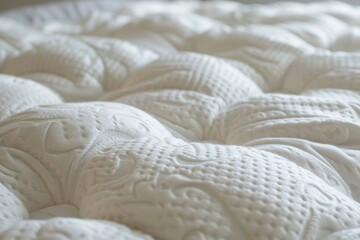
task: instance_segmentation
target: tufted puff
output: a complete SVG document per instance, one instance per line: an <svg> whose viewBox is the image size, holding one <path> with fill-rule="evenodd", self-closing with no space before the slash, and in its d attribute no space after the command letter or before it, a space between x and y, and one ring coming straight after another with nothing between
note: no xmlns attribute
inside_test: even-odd
<svg viewBox="0 0 360 240"><path fill-rule="evenodd" d="M133 73L124 84L121 89L106 94L102 99L107 100L111 100L134 93L152 90L165 89L175 89L193 91L220 98L227 104L231 104L243 99L261 94L261 89L244 74L225 62L209 56L190 53L184 53L162 58L153 62Z"/></svg>
<svg viewBox="0 0 360 240"><path fill-rule="evenodd" d="M360 155L359 53L360 9L340 2L303 4L289 3L262 5L247 5L231 2L157 2L130 3L112 12L96 12L79 22L50 22L40 26L26 26L10 20L0 19L0 125L0 239L172 239L176 240L207 239L358 239L360 226Z"/></svg>
<svg viewBox="0 0 360 240"><path fill-rule="evenodd" d="M104 91L113 90L119 88L128 76L129 72L157 58L156 54L150 51L141 49L129 43L120 41L116 41L109 39L81 38L55 37L44 37L31 40L32 48L23 51L19 54L7 58L3 65L2 70L3 73L19 76L41 83L56 91L67 101L73 101L96 100Z"/></svg>
<svg viewBox="0 0 360 240"><path fill-rule="evenodd" d="M138 240L151 240L152 237L131 230L125 226L111 222L105 221L69 219L55 218L47 221L30 221L22 222L15 228L6 230L0 235L3 240L14 239L34 240L57 239L77 239L81 240L90 239L95 239L104 240L109 239Z"/></svg>
<svg viewBox="0 0 360 240"><path fill-rule="evenodd" d="M29 80L7 75L0 75L0 120L3 120L12 115L27 109L35 106L42 105L58 104L63 102L60 96L54 92L40 84L34 82Z"/></svg>

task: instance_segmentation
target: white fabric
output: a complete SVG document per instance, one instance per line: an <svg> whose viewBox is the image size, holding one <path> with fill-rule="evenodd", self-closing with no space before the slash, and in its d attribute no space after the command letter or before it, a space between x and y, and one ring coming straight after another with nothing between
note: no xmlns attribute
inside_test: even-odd
<svg viewBox="0 0 360 240"><path fill-rule="evenodd" d="M359 239L360 233L360 102L360 44L360 9L343 3L285 4L247 6L229 2L187 2L167 3L146 2L126 5L114 12L98 11L80 22L59 21L31 27L3 18L0 25L0 190L0 239L208 239Z"/></svg>
<svg viewBox="0 0 360 240"><path fill-rule="evenodd" d="M39 25L43 24L49 21L59 20L68 22L81 20L87 16L92 12L97 11L115 11L125 4L130 0L84 0L75 1L77 0L65 1L47 1L51 3L41 4L31 4L29 0L25 0L25 4L21 5L17 0L16 6L23 6L13 9L8 9L4 8L0 15L11 18L26 24ZM8 3L12 5L15 3ZM45 0L42 2L46 2Z"/></svg>

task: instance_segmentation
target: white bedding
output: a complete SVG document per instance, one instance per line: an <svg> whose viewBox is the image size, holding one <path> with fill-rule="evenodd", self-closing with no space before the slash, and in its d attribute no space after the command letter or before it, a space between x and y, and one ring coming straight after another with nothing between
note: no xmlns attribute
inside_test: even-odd
<svg viewBox="0 0 360 240"><path fill-rule="evenodd" d="M0 239L72 239L182 239L186 240L205 239L360 239L360 52L360 9L340 2L305 4L244 5L228 2L185 2L167 3L145 2L124 5L117 10L95 12L79 22L66 19L28 26L9 18L0 19Z"/></svg>
<svg viewBox="0 0 360 240"><path fill-rule="evenodd" d="M1 13L0 11L0 16L8 18L14 19L23 23L28 24L37 25L41 25L47 22L55 20L65 22L77 21L81 20L85 18L90 14L95 11L116 11L123 5L129 2L129 0L82 0L60 1L56 1L49 0L50 3L29 5L29 0L25 0L25 6L12 9L4 9Z"/></svg>

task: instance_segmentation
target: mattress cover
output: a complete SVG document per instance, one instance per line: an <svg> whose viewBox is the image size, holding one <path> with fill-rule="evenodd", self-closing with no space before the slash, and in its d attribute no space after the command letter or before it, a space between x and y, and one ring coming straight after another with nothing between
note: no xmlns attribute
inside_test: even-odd
<svg viewBox="0 0 360 240"><path fill-rule="evenodd" d="M48 3L29 5L29 0L24 0L26 5L22 7L18 7L14 9L6 10L0 12L0 16L8 18L14 19L21 22L26 24L37 25L41 25L47 22L57 20L55 21L69 22L82 20L87 17L94 11L108 11L110 12L117 11L120 7L129 2L129 0L103 0L99 1L95 0L86 0L58 1L49 1Z"/></svg>
<svg viewBox="0 0 360 240"><path fill-rule="evenodd" d="M0 18L0 239L203 239L360 239L360 122L360 70L360 8L337 2L303 4L289 3L266 5L246 5L229 2L143 2L127 4L115 11L98 11L79 21L58 21L29 26L8 18Z"/></svg>

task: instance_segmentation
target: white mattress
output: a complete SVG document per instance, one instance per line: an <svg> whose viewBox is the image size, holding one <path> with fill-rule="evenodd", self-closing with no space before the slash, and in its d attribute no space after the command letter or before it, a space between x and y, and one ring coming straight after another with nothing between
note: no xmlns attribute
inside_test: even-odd
<svg viewBox="0 0 360 240"><path fill-rule="evenodd" d="M29 6L29 0L24 0L24 6L18 8L7 10L3 10L0 14L4 17L11 18L26 24L39 25L43 24L46 22L55 20L65 22L82 20L82 19L87 17L90 14L95 11L116 11L125 4L129 2L129 0L72 0L65 1L57 0L49 0L49 3L43 4L34 4Z"/></svg>
<svg viewBox="0 0 360 240"><path fill-rule="evenodd" d="M244 5L230 2L185 2L167 3L145 2L124 5L110 11L101 10L75 19L49 18L43 23L30 21L24 23L9 16L0 20L0 239L101 239L328 239L360 239L360 53L360 9L340 2L305 4Z"/></svg>

